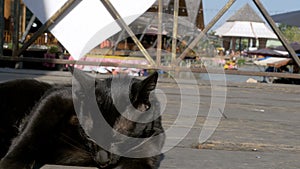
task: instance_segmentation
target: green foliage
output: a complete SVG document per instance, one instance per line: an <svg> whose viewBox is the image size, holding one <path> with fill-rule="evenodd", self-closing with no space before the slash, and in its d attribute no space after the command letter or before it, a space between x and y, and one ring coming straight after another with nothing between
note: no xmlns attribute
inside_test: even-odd
<svg viewBox="0 0 300 169"><path fill-rule="evenodd" d="M8 49L12 49L12 43L10 42L11 43L7 43L7 47ZM22 44L19 44L19 48L23 47L22 46Z"/></svg>
<svg viewBox="0 0 300 169"><path fill-rule="evenodd" d="M48 48L48 53L53 53L54 54L59 52L59 48L57 46L53 45Z"/></svg>
<svg viewBox="0 0 300 169"><path fill-rule="evenodd" d="M245 64L246 60L244 59L238 59L237 62L238 65L241 66Z"/></svg>
<svg viewBox="0 0 300 169"><path fill-rule="evenodd" d="M292 43L293 42L300 42L300 31L299 27L292 26L284 24L279 24L278 28L279 28L288 41L288 42Z"/></svg>

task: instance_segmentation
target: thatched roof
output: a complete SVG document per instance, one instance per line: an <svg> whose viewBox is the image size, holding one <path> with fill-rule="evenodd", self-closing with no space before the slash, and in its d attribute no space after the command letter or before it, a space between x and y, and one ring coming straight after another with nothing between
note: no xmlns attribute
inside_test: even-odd
<svg viewBox="0 0 300 169"><path fill-rule="evenodd" d="M277 39L277 37L273 31L266 25L262 18L260 18L258 14L251 8L249 4L246 4L232 16L220 27L216 29L216 35L218 35L224 37L239 37L256 38Z"/></svg>
<svg viewBox="0 0 300 169"><path fill-rule="evenodd" d="M255 12L251 6L248 3L241 8L233 15L226 21L228 22L240 21L257 22L264 23L263 19Z"/></svg>

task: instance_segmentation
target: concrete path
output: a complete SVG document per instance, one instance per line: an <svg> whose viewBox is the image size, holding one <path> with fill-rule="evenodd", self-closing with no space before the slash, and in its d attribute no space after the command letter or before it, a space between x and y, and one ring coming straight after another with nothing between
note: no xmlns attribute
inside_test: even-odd
<svg viewBox="0 0 300 169"><path fill-rule="evenodd" d="M157 93L167 101L166 107L163 113L163 120L165 129L168 130L180 123L177 131L178 137L170 137L168 144L171 146L173 142L180 140L181 142L165 153L165 159L162 161L161 168L200 169L294 169L300 169L300 86L293 85L273 84L257 84L237 83L217 84L212 92L211 83L207 81L199 81L194 85L192 81L186 80L178 86L175 81L160 78L158 88L161 91ZM23 70L0 69L0 81L4 81L17 78L36 78L45 81L57 83L66 83L70 82L70 74L67 72L55 72ZM212 131L217 123L216 129L211 136L203 144L199 144L199 136L206 125ZM213 110L213 116L211 126L205 123L211 105L217 106ZM184 116L180 116L181 102L184 102ZM226 92L226 100L223 99L222 94L224 88ZM43 167L49 169L60 167L55 166ZM224 111L221 103L225 101ZM179 136L187 134L182 140ZM198 110L196 117L194 110ZM178 121L178 117L180 117L182 121ZM185 92L180 94L180 90ZM221 117L220 122L218 117ZM188 133L186 131L190 129Z"/></svg>

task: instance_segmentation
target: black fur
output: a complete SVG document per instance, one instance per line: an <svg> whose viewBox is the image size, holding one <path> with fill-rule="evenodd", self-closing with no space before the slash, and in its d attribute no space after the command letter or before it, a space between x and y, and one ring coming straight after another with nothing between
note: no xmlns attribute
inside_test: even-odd
<svg viewBox="0 0 300 169"><path fill-rule="evenodd" d="M139 158L134 158L124 157L109 153L100 147L88 136L79 123L75 112L74 105L78 103L82 114L92 119L91 127L100 126L94 118L93 110L89 109L89 101L87 98L92 87L87 83L91 82L96 85L95 90L91 92L96 95L96 103L105 119L115 130L128 136L140 138L146 138L162 134L156 143L144 143L142 146L144 151L154 151L159 153L164 142L164 133L161 123L159 104L155 97L149 97L151 91L154 90L157 82L157 72L142 81L137 79L130 81L128 77L120 78L116 80L111 78L93 81L91 77L80 71L76 70L74 94L72 96L72 87L66 86L55 87L49 84L32 80L17 80L0 84L0 111L0 132L1 138L0 157L2 158L0 162L0 169L31 168L34 166L37 168L45 164L54 164L88 166L94 166L100 168L138 169L139 168L158 168L162 155L155 155L151 157ZM125 105L132 104L134 108L141 112L138 118L145 118L154 117L153 113L159 116L148 123L137 123L120 116L122 114L131 112L130 106ZM116 140L118 141L109 143L115 150L119 150L126 146L126 140ZM96 139L114 138L113 134L105 131L101 133L97 133ZM118 84L115 92L111 93L111 87L112 81ZM124 82L129 81L129 93L124 91ZM121 104L124 109L119 109L115 107L115 103ZM128 93L130 102L123 102L123 97L128 97ZM93 131L87 134L93 135Z"/></svg>
<svg viewBox="0 0 300 169"><path fill-rule="evenodd" d="M71 89L67 86L55 86L34 80L28 80L17 80L0 84L1 106L1 131L1 158L0 169L32 168L33 166L38 167L47 164L78 165L83 166L102 166L108 159L101 159L97 156L102 150L95 142L89 139L79 124L73 106L71 96ZM98 165L97 162L101 163Z"/></svg>

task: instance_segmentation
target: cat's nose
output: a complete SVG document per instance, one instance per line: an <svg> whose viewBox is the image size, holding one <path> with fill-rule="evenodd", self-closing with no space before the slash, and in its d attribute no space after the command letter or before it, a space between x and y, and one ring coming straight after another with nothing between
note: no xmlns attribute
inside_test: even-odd
<svg viewBox="0 0 300 169"><path fill-rule="evenodd" d="M95 160L101 167L105 167L110 164L110 159L111 161L110 157L110 153L103 150L98 151L95 155Z"/></svg>

